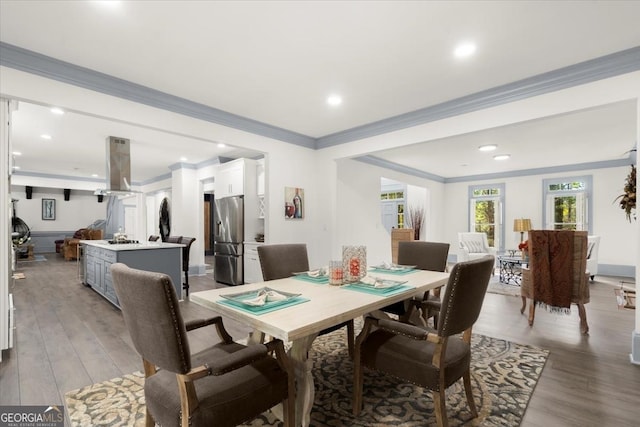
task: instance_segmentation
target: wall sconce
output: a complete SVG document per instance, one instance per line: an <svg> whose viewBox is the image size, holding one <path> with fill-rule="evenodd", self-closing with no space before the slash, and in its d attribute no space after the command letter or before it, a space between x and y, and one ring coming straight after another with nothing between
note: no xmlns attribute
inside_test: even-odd
<svg viewBox="0 0 640 427"><path fill-rule="evenodd" d="M514 226L513 230L516 232L520 232L520 240L521 244L523 242L523 238L524 232L528 231L532 228L530 219L515 219L514 222Z"/></svg>

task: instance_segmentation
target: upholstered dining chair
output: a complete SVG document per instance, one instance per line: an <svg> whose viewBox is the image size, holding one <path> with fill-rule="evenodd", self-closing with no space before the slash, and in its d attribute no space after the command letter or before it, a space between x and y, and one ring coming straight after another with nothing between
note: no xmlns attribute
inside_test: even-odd
<svg viewBox="0 0 640 427"><path fill-rule="evenodd" d="M155 242L159 240L160 238L160 236L156 235L150 235L148 239L149 242Z"/></svg>
<svg viewBox="0 0 640 427"><path fill-rule="evenodd" d="M363 367L379 371L416 385L432 390L434 401L436 419L438 426L447 426L445 390L462 377L469 408L473 416L477 418L477 411L472 393L470 368L472 328L478 317L480 312L494 263L492 255L481 259L457 263L452 269L444 294L437 330L404 323L390 319L366 318L363 329L357 338L354 359L354 378L353 413L358 416L362 409L363 377Z"/></svg>
<svg viewBox="0 0 640 427"><path fill-rule="evenodd" d="M589 329L587 319L585 306L590 300L587 266L587 231L555 230L530 230L528 242L529 261L528 266L522 270L521 296L522 300L521 314L525 312L527 299L531 299L528 318L530 327L534 322L536 305L542 305L549 311L553 313L570 313L571 303L577 304L580 321L580 329L583 334L587 334Z"/></svg>
<svg viewBox="0 0 640 427"><path fill-rule="evenodd" d="M111 268L112 277L125 322L135 348L142 358L145 375L144 393L146 402L146 427L157 424L165 426L235 426L250 420L279 403L284 403L284 426L293 426L295 422L295 380L291 365L285 353L282 341L274 340L266 344L242 345L235 342L225 329L221 316L184 322L171 278L164 274L133 269L121 263L114 263ZM221 342L195 354L191 355L187 331L214 324Z"/></svg>
<svg viewBox="0 0 640 427"><path fill-rule="evenodd" d="M165 243L180 243L182 236L167 236L165 240Z"/></svg>
<svg viewBox="0 0 640 427"><path fill-rule="evenodd" d="M306 244L294 244L281 244L259 245L257 249L262 270L263 280L267 281L280 279L292 276L293 272L301 272L309 270L309 264ZM352 357L355 337L354 326L354 321L350 320L321 331L318 335L323 335L347 326L347 334L348 354Z"/></svg>
<svg viewBox="0 0 640 427"><path fill-rule="evenodd" d="M444 272L447 267L447 261L450 244L448 243L420 241L400 241L398 248L398 264L403 265L412 265L419 269ZM392 304L381 309L382 311L394 314L398 316L399 320L405 322L409 321L414 307L418 306L422 311L422 316L425 322L432 316L434 319L434 327L437 327L437 315L439 311L440 303L440 287L432 293L425 292L422 299L403 301Z"/></svg>

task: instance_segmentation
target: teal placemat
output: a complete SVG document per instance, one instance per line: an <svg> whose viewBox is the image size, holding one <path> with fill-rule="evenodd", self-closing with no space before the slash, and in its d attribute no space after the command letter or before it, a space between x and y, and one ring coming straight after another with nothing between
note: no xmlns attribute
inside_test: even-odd
<svg viewBox="0 0 640 427"><path fill-rule="evenodd" d="M275 311L284 308L310 301L308 298L300 297L296 297L285 301L277 302L263 306L251 306L242 304L242 303L224 299L215 301L216 303L230 307L250 314L259 315Z"/></svg>
<svg viewBox="0 0 640 427"><path fill-rule="evenodd" d="M403 275L413 273L417 271L417 270L413 268L399 269L388 269L372 267L371 271L380 273L384 274L397 275Z"/></svg>
<svg viewBox="0 0 640 427"><path fill-rule="evenodd" d="M313 277L306 274L299 274L292 276L296 279L312 283L319 284L326 284L330 281L329 280L327 276Z"/></svg>
<svg viewBox="0 0 640 427"><path fill-rule="evenodd" d="M382 296L388 296L404 292L411 289L415 289L415 287L408 285L401 285L397 287L391 288L382 289L378 288L374 288L370 285L360 284L359 282L343 286L344 289L347 289Z"/></svg>

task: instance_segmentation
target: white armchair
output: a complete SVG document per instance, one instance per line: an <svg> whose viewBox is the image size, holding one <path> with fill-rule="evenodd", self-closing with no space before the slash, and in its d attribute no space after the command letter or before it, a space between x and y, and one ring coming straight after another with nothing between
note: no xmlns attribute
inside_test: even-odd
<svg viewBox="0 0 640 427"><path fill-rule="evenodd" d="M460 232L458 235L459 248L458 257L458 262L478 259L488 255L496 256L496 249L489 246L486 233L477 232Z"/></svg>
<svg viewBox="0 0 640 427"><path fill-rule="evenodd" d="M589 274L591 280L593 281L595 276L598 272L598 255L600 239L600 236L588 236L587 259L587 270Z"/></svg>

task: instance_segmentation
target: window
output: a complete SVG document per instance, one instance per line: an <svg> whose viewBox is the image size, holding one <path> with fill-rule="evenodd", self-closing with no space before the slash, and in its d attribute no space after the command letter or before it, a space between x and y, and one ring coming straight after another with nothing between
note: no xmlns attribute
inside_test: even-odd
<svg viewBox="0 0 640 427"><path fill-rule="evenodd" d="M502 237L504 233L504 227L502 223L504 200L504 184L490 184L492 185L472 186L469 187L469 199L470 203L469 216L469 231L482 232L486 233L489 245L499 250L503 250L504 243Z"/></svg>
<svg viewBox="0 0 640 427"><path fill-rule="evenodd" d="M585 230L589 231L591 227L589 220L592 209L590 201L591 200L592 176L586 176L584 177L574 177L551 179L543 180L544 201L545 205L544 212L544 223L546 229L561 230Z"/></svg>
<svg viewBox="0 0 640 427"><path fill-rule="evenodd" d="M392 228L404 228L405 224L405 190L394 190L392 191L381 191L382 217L382 222L384 226L390 234Z"/></svg>

